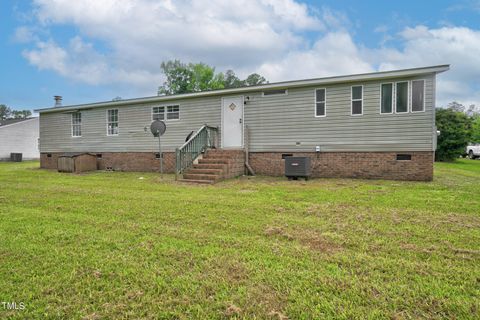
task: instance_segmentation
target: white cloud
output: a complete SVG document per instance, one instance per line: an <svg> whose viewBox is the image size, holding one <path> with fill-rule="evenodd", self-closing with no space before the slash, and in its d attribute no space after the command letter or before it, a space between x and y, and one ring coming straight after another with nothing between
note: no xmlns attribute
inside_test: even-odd
<svg viewBox="0 0 480 320"><path fill-rule="evenodd" d="M377 51L376 58L380 63L379 69L384 70L442 64L451 64L451 70L444 74L439 76L438 87L438 105L442 106L454 100L467 104L473 103L480 104L480 89L479 85L480 65L480 31L462 27L446 27L435 29L430 29L425 26L418 26L414 28L406 28L400 34L402 45L401 49L391 49L384 48Z"/></svg>
<svg viewBox="0 0 480 320"><path fill-rule="evenodd" d="M156 88L163 81L159 66L162 61L172 59L195 62L204 62L215 66L221 71L232 68L242 76L256 71L272 81L317 77L441 64L452 64L452 70L440 76L438 84L439 106L452 101L480 104L478 77L480 73L480 31L462 27L448 26L436 29L425 26L406 28L398 34L390 34L388 26L380 26L374 31L384 36L377 46L367 48L355 42L351 25L345 15L325 8L315 9L294 0L225 1L221 0L202 1L198 0L101 0L34 0L37 29L18 28L16 38L20 41L32 41L35 46L22 52L25 58L40 69L52 70L67 78L91 84L110 84L136 88L136 94L155 94ZM78 30L78 35L64 42L60 39L52 39L48 32L32 34L31 30L47 29L66 24Z"/></svg>
<svg viewBox="0 0 480 320"><path fill-rule="evenodd" d="M109 82L118 83L128 83L142 88L143 92L154 94L159 83L160 63L165 60L174 59L196 62L200 61L216 66L220 71L229 68L248 70L253 73L256 67L266 60L278 59L294 48L306 45L306 41L300 34L305 31L314 31L325 30L326 24L304 4L291 0L235 1L212 0L208 1L192 0L175 1L133 0L118 1L112 0L95 1L91 0L76 1L62 0L34 0L35 14L40 24L46 29L59 25L71 25L78 29L82 38L100 42L107 47L109 53L98 53L93 46L75 38L65 45L53 40L37 41L37 47L23 52L30 63L42 69L51 69L66 77L94 84ZM63 56L48 56L47 51L64 52ZM63 61L53 62L52 58L61 58ZM96 72L94 64L98 64Z"/></svg>
<svg viewBox="0 0 480 320"><path fill-rule="evenodd" d="M359 50L348 33L344 31L339 32L332 32L327 34L314 43L310 49L293 51L289 53L284 57L277 61L266 62L260 66L259 73L274 81L291 80L296 79L332 76L345 74L362 73L370 72L374 71L370 64L364 61L360 56Z"/></svg>

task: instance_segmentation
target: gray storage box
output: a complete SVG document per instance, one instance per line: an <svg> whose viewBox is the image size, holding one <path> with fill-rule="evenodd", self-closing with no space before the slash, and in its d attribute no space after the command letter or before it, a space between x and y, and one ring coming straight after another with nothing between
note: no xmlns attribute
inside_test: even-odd
<svg viewBox="0 0 480 320"><path fill-rule="evenodd" d="M285 176L289 178L289 180L293 179L297 179L300 177L305 178L307 181L311 174L311 162L309 157L285 157Z"/></svg>
<svg viewBox="0 0 480 320"><path fill-rule="evenodd" d="M22 160L23 154L21 153L10 153L10 160L13 162L22 162Z"/></svg>

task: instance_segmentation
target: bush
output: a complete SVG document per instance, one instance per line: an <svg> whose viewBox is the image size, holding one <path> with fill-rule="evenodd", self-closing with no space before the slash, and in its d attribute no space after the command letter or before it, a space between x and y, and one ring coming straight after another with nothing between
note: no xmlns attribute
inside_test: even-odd
<svg viewBox="0 0 480 320"><path fill-rule="evenodd" d="M437 128L440 132L440 136L438 138L437 149L435 157L437 161L452 161L463 154L467 145L471 138L472 128L472 120L462 112L457 111L450 109L437 109L436 114L436 122Z"/></svg>

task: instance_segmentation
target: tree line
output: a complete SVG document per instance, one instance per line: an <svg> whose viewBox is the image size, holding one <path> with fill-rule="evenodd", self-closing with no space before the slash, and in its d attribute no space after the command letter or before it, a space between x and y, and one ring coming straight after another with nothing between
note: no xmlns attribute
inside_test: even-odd
<svg viewBox="0 0 480 320"><path fill-rule="evenodd" d="M465 153L466 146L470 143L480 143L480 109L474 105L467 107L457 102L451 102L444 108L436 108L436 124L437 128L440 132L437 142L437 150L435 155L437 161L452 161Z"/></svg>
<svg viewBox="0 0 480 320"><path fill-rule="evenodd" d="M216 73L215 68L203 63L184 63L178 60L170 60L161 64L161 69L165 76L166 80L158 89L158 95L165 95L180 94L221 89L226 89L257 85L269 83L264 77L256 73L252 73L242 80L237 76L233 70L228 70L224 73L220 72Z"/></svg>
<svg viewBox="0 0 480 320"><path fill-rule="evenodd" d="M0 104L0 120L11 119L21 119L30 117L32 114L30 110L14 110L3 104Z"/></svg>

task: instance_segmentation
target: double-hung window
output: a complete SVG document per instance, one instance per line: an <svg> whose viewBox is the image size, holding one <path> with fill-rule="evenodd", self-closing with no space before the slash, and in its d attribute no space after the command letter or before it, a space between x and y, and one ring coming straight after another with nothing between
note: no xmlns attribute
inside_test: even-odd
<svg viewBox="0 0 480 320"><path fill-rule="evenodd" d="M326 89L316 89L315 92L315 116L318 117L322 117L326 116Z"/></svg>
<svg viewBox="0 0 480 320"><path fill-rule="evenodd" d="M424 106L425 102L425 80L414 80L410 83L412 83L411 108L412 112L421 112L425 110Z"/></svg>
<svg viewBox="0 0 480 320"><path fill-rule="evenodd" d="M71 114L72 133L72 137L80 137L82 136L81 125L81 114L80 112L76 112Z"/></svg>
<svg viewBox="0 0 480 320"><path fill-rule="evenodd" d="M402 82L397 82L396 84L396 88L395 101L396 99L395 108L395 112L398 113L407 113L409 110L408 104L409 90L409 85L408 81L404 81Z"/></svg>
<svg viewBox="0 0 480 320"><path fill-rule="evenodd" d="M361 85L359 86L352 86L351 89L351 114L354 115L362 115L363 113L363 86Z"/></svg>
<svg viewBox="0 0 480 320"><path fill-rule="evenodd" d="M153 107L152 110L152 120L165 120L165 107L161 106L162 107Z"/></svg>
<svg viewBox="0 0 480 320"><path fill-rule="evenodd" d="M178 120L180 115L180 112L179 105L171 105L169 106L165 106L153 107L152 110L152 120Z"/></svg>
<svg viewBox="0 0 480 320"><path fill-rule="evenodd" d="M118 113L118 109L109 109L111 110L107 110L107 135L111 136L118 135L119 133L119 124Z"/></svg>
<svg viewBox="0 0 480 320"><path fill-rule="evenodd" d="M381 110L380 110L382 114L389 114L393 113L393 108L394 98L393 89L394 91L393 83L385 83L381 85Z"/></svg>
<svg viewBox="0 0 480 320"><path fill-rule="evenodd" d="M167 106L167 110L166 119L169 120L178 120L179 118L180 113L179 109L179 105L170 105L172 106Z"/></svg>

